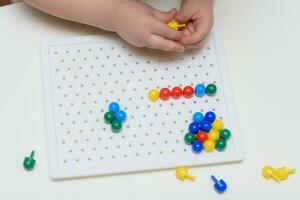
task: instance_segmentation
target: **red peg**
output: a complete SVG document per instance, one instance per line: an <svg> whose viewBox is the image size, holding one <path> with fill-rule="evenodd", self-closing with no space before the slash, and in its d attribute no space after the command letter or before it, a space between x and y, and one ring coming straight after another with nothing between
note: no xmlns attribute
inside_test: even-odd
<svg viewBox="0 0 300 200"><path fill-rule="evenodd" d="M183 90L183 95L185 98L189 98L193 97L194 93L194 88L190 86L185 86Z"/></svg>
<svg viewBox="0 0 300 200"><path fill-rule="evenodd" d="M159 98L160 96L160 99L164 100L168 100L169 99L171 95L171 91L167 88L162 88L160 91Z"/></svg>
<svg viewBox="0 0 300 200"><path fill-rule="evenodd" d="M202 131L198 131L198 133L196 135L196 140L197 140L203 143L208 139L208 136L206 132Z"/></svg>
<svg viewBox="0 0 300 200"><path fill-rule="evenodd" d="M183 92L181 88L179 87L174 87L171 92L172 98L177 99L179 99L182 95Z"/></svg>

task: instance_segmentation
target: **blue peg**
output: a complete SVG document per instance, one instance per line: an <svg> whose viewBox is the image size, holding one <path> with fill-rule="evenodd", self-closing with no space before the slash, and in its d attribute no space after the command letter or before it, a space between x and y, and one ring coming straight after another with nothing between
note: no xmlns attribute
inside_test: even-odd
<svg viewBox="0 0 300 200"><path fill-rule="evenodd" d="M227 188L227 186L224 180L223 179L217 180L214 175L211 175L211 178L215 184L214 183L214 188L215 188L217 192L221 193L225 191Z"/></svg>

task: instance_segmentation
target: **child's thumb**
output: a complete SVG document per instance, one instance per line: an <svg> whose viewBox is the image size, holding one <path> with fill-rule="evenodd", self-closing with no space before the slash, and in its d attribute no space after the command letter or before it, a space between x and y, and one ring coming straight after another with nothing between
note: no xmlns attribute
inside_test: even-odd
<svg viewBox="0 0 300 200"><path fill-rule="evenodd" d="M166 23L172 21L170 20L174 19L177 13L177 10L174 8L169 11L165 12L163 12L158 10L154 10L154 12L153 13L156 18L161 21Z"/></svg>

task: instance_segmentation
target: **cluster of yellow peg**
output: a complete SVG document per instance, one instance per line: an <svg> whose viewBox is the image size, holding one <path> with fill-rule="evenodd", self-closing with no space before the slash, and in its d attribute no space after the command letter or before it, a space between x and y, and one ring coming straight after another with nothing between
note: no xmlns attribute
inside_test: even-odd
<svg viewBox="0 0 300 200"><path fill-rule="evenodd" d="M288 169L285 167L281 167L275 170L273 167L268 165L269 166L265 166L262 170L262 175L267 179L271 178L278 182L282 180L283 180L287 179L288 175L294 173L295 171L295 169Z"/></svg>
<svg viewBox="0 0 300 200"><path fill-rule="evenodd" d="M183 180L188 179L194 181L195 179L195 177L189 174L188 171L187 167L183 166L179 166L181 167L177 167L176 170L176 176L179 180Z"/></svg>

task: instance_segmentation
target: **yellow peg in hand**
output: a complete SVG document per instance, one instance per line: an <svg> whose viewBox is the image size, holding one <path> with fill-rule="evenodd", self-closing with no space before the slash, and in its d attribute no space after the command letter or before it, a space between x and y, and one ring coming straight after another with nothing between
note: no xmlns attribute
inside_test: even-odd
<svg viewBox="0 0 300 200"><path fill-rule="evenodd" d="M172 21L168 23L168 26L176 30L179 30L177 29L182 28L186 26L186 24L180 24L173 19Z"/></svg>
<svg viewBox="0 0 300 200"><path fill-rule="evenodd" d="M189 174L188 173L187 167L183 166L179 166L181 167L177 167L176 170L176 177L180 180L190 179L190 180L194 181L195 179L195 177Z"/></svg>

